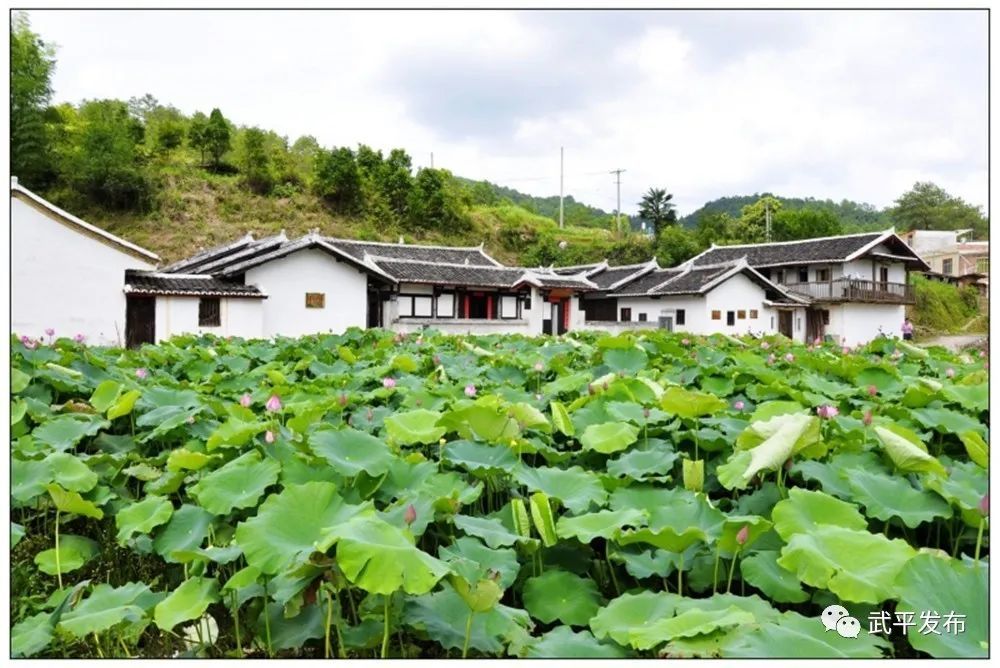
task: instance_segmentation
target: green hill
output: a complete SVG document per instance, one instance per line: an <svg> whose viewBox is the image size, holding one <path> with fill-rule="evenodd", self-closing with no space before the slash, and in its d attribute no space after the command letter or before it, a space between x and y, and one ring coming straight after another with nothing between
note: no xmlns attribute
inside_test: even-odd
<svg viewBox="0 0 1000 668"><path fill-rule="evenodd" d="M753 204L763 197L770 196L780 200L785 208L791 210L805 209L822 210L832 213L842 224L847 232L855 232L868 230L885 229L892 225L887 211L866 203L860 203L844 199L838 202L828 199L822 200L813 198L787 197L766 193L749 195L726 196L708 202L698 209L679 219L682 225L689 228L695 228L702 215L725 213L734 218L739 218L743 207Z"/></svg>

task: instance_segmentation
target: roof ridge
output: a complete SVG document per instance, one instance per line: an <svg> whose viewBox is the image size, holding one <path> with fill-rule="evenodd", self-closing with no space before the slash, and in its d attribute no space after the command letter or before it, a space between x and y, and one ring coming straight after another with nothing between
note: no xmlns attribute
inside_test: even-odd
<svg viewBox="0 0 1000 668"><path fill-rule="evenodd" d="M857 237L873 235L879 237L889 233L894 233L894 227L887 230L827 236L792 240L769 242L745 244L738 244L716 245L713 243L709 250L713 249L721 249L744 248L785 245L823 241L827 241L835 239L853 238Z"/></svg>
<svg viewBox="0 0 1000 668"><path fill-rule="evenodd" d="M357 239L348 239L324 236L323 238L329 243L349 243L411 248L425 248L447 250L480 251L485 255L481 244L476 246L450 246L430 244L424 244L416 243L412 244L392 242L373 241Z"/></svg>
<svg viewBox="0 0 1000 668"><path fill-rule="evenodd" d="M365 256L377 262L387 262L404 263L426 265L456 267L495 270L527 270L523 267L498 265L475 265L464 263L434 261L410 259L406 258L393 258L385 256L372 255L366 251Z"/></svg>

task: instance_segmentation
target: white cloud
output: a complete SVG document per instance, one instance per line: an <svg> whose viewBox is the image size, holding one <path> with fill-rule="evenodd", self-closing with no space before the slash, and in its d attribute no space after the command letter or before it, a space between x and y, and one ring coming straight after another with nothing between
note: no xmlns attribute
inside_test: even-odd
<svg viewBox="0 0 1000 668"><path fill-rule="evenodd" d="M313 134L326 144L402 146L423 166L433 150L436 165L546 196L558 192L559 146L566 146L567 193L595 206L615 207L612 168L623 166L622 209L632 212L641 193L652 184L670 188L684 213L715 197L769 190L792 196L848 198L886 206L916 180L932 180L977 205L987 201L986 13L962 12L458 12L33 12L30 19L44 38L59 42L56 100L152 94L189 112L217 106L238 123L258 125L290 135Z"/></svg>

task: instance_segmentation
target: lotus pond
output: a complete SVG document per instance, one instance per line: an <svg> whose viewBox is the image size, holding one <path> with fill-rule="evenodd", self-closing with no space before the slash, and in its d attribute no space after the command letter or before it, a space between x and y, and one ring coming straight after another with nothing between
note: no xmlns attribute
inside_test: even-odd
<svg viewBox="0 0 1000 668"><path fill-rule="evenodd" d="M11 567L12 655L58 657L869 657L980 657L988 654L988 358L976 350L958 355L883 338L857 350L793 344L782 338L695 337L655 332L611 336L577 333L558 338L420 336L353 330L346 333L264 342L188 336L138 350L95 348L67 339L12 344ZM860 622L859 634L827 628L820 615L833 604ZM887 620L888 631L871 633L873 619Z"/></svg>

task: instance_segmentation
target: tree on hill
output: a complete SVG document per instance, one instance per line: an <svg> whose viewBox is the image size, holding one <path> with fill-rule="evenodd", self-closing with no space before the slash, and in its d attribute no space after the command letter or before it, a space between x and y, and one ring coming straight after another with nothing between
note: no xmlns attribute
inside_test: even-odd
<svg viewBox="0 0 1000 668"><path fill-rule="evenodd" d="M808 209L780 209L772 218L772 241L783 241L840 235L844 232L843 226L833 213L828 210L807 208Z"/></svg>
<svg viewBox="0 0 1000 668"><path fill-rule="evenodd" d="M917 182L912 188L897 199L889 214L897 229L907 231L916 229L927 230L953 230L972 228L977 239L988 237L988 221L979 207L974 207L960 198L951 195L942 188L930 182Z"/></svg>
<svg viewBox="0 0 1000 668"><path fill-rule="evenodd" d="M231 147L230 127L228 122L218 108L213 108L210 114L202 135L206 150L212 156L213 165L217 170L221 165L221 158Z"/></svg>
<svg viewBox="0 0 1000 668"><path fill-rule="evenodd" d="M639 204L639 217L652 225L655 238L659 239L663 231L669 226L676 224L677 216L674 204L670 201L674 195L667 193L665 189L651 187L642 198Z"/></svg>
<svg viewBox="0 0 1000 668"><path fill-rule="evenodd" d="M51 96L51 76L55 67L54 48L31 31L29 21L23 12L14 13L10 29L10 157L12 173L30 187L41 187L51 181L55 175L49 135L46 125L46 112Z"/></svg>
<svg viewBox="0 0 1000 668"><path fill-rule="evenodd" d="M704 247L700 245L695 233L682 227L676 226L671 226L663 229L655 241L655 255L660 266L673 267L682 263L701 252Z"/></svg>
<svg viewBox="0 0 1000 668"><path fill-rule="evenodd" d="M359 212L362 201L362 185L361 176L354 153L350 148L341 147L326 151L320 151L316 159L313 186L314 192L336 211L343 214L355 214Z"/></svg>
<svg viewBox="0 0 1000 668"><path fill-rule="evenodd" d="M408 199L408 224L411 229L428 229L443 232L457 232L468 228L468 221L458 193L458 185L450 183L451 174L445 170L425 168L418 172L411 192Z"/></svg>
<svg viewBox="0 0 1000 668"><path fill-rule="evenodd" d="M266 147L267 136L264 131L256 127L252 127L245 130L242 134L238 161L243 181L250 190L256 193L265 195L270 192L274 184L274 178L271 167L271 157Z"/></svg>

